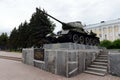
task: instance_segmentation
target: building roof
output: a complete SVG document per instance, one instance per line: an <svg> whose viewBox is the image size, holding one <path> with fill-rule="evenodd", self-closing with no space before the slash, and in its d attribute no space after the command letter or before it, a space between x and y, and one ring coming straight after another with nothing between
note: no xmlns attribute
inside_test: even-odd
<svg viewBox="0 0 120 80"><path fill-rule="evenodd" d="M115 24L120 23L120 18L118 18L118 19L106 21L101 21L100 23L92 24L87 25L84 27L85 29L98 27L103 26Z"/></svg>

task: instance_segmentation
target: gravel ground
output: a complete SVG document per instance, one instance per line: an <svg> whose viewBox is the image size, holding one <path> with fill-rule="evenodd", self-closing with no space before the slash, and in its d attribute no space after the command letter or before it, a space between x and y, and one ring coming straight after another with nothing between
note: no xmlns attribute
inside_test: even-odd
<svg viewBox="0 0 120 80"><path fill-rule="evenodd" d="M120 77L113 76L109 75L104 76L104 77L93 75L83 73L78 75L74 77L68 78L64 78L66 77L56 75L45 71L39 69L32 66L27 65L22 63L22 62L10 60L2 59L0 59L0 80L120 80ZM5 54L9 54L8 52L4 52ZM10 54L11 56L14 54ZM1 51L0 54L2 53L3 54Z"/></svg>

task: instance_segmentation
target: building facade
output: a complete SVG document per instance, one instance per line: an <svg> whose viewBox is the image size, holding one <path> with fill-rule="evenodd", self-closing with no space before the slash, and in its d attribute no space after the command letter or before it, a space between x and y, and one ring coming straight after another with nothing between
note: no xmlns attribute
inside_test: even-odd
<svg viewBox="0 0 120 80"><path fill-rule="evenodd" d="M113 41L117 39L120 39L120 19L116 19L117 20L104 21L99 22L101 23L87 25L84 27L89 33L91 30L98 35L96 36L99 37L101 42L103 40L108 40Z"/></svg>

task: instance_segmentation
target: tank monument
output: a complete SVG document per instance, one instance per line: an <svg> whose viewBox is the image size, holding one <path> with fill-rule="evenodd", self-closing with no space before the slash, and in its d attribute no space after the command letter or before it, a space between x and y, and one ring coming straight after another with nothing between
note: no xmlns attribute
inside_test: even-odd
<svg viewBox="0 0 120 80"><path fill-rule="evenodd" d="M87 45L94 45L92 46L96 45L99 45L100 42L98 37L96 37L96 34L91 31L90 33L84 30L83 27L82 23L79 21L73 22L65 23L61 21L46 13L42 11L41 12L43 13L55 20L62 24L62 30L58 32L57 31L57 35L52 35L51 33L46 36L48 40L52 43L59 43L57 42L61 43L70 42L82 44Z"/></svg>
<svg viewBox="0 0 120 80"><path fill-rule="evenodd" d="M105 76L104 75L107 73L107 57L103 55L107 55L108 51L107 53L106 49L99 47L100 42L98 37L96 37L96 34L91 31L92 32L88 32L83 29L83 26L81 22L79 21L66 23L62 22L59 20L48 14L41 11L41 12L59 22L62 24L62 30L60 31L55 35L50 34L46 35L46 38L51 42L48 44L44 44L43 48L41 49L37 48L33 48L23 49L22 54L23 52L23 63L31 65L37 67L41 69L52 73L55 74L67 77L75 76L76 75L84 72L89 73ZM96 60L99 56L100 59L98 61ZM106 60L104 60L105 58Z"/></svg>

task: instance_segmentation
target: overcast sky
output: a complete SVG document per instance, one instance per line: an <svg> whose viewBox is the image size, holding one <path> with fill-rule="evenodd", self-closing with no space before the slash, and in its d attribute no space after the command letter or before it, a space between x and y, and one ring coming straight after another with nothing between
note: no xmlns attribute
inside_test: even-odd
<svg viewBox="0 0 120 80"><path fill-rule="evenodd" d="M31 16L35 10L36 7L40 7L45 9L47 12L48 13L60 20L64 22L79 21L80 21L84 24L90 24L97 23L101 21L113 20L114 19L120 18L120 0L0 0L0 33L5 32L7 32L9 34L11 30L15 27L17 27L20 23L25 21L26 19L29 23L29 20ZM57 31L61 29L61 28L62 27L58 27L54 30ZM57 23L56 23L59 26L61 25Z"/></svg>

